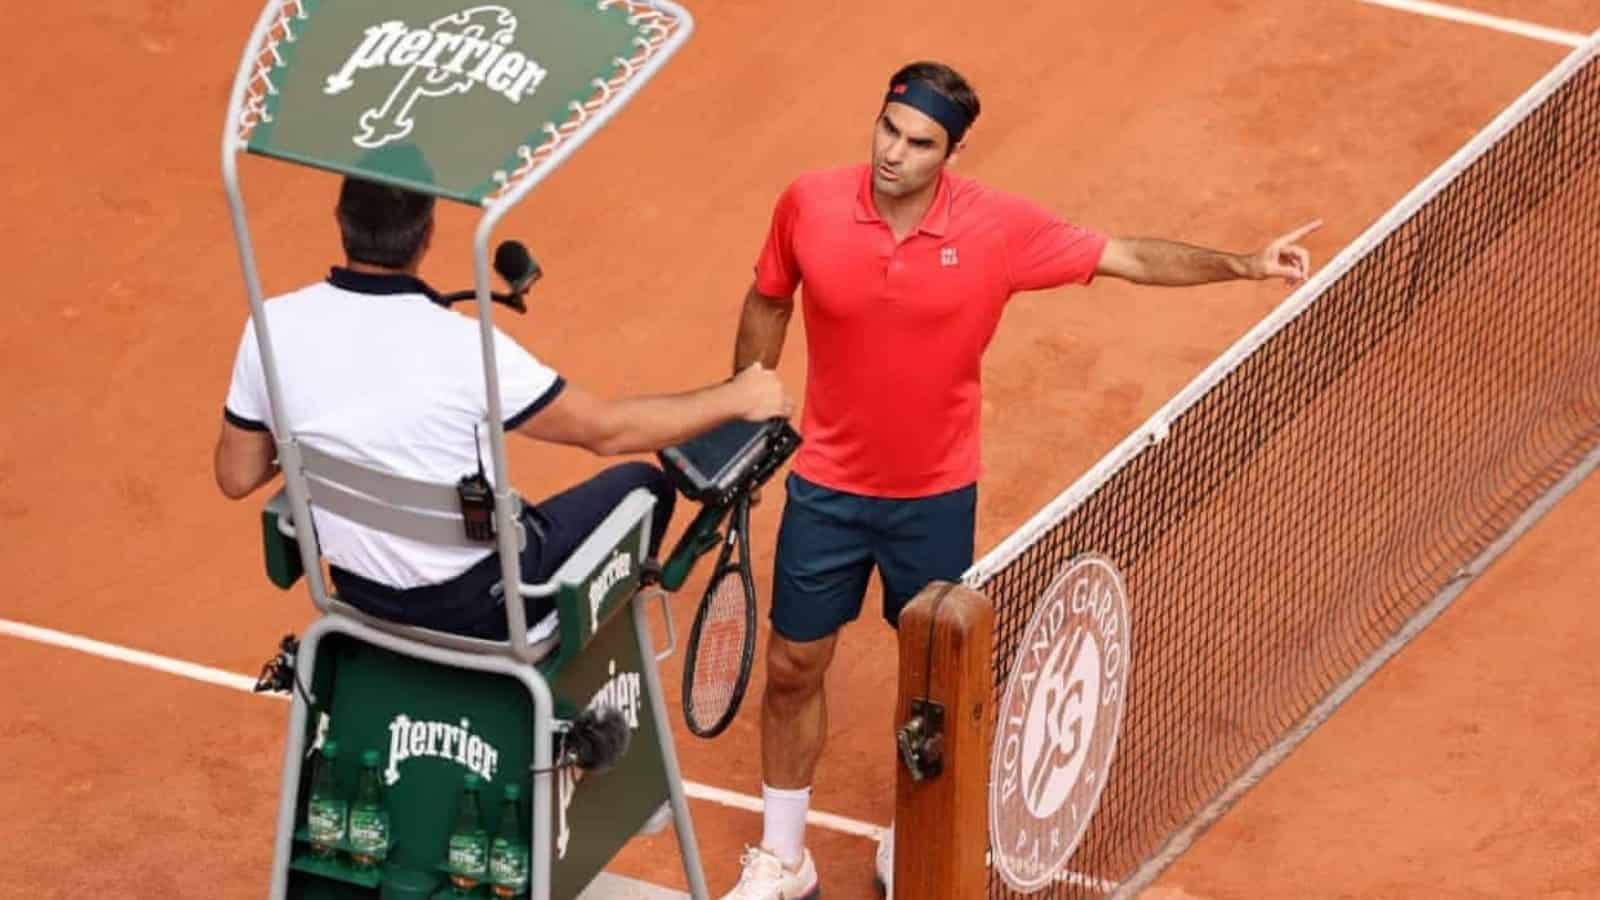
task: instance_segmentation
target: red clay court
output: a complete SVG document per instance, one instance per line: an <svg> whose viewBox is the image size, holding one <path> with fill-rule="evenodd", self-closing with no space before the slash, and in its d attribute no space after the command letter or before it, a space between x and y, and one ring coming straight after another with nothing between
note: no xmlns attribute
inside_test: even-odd
<svg viewBox="0 0 1600 900"><path fill-rule="evenodd" d="M0 600L0 845L12 849L0 896L258 897L266 890L287 706L278 700L16 636L20 622L246 676L313 614L304 590L281 594L262 577L257 497L235 505L217 495L209 456L246 307L219 179L216 143L238 54L258 10L254 5L137 0L131 3L44 5L17 44L0 112L9 127L0 246L19 288L0 314L5 391L0 439L0 564L10 588ZM695 36L642 95L508 218L501 232L524 239L547 270L528 315L500 325L569 378L601 392L682 389L724 376L740 302L777 193L800 170L862 160L883 82L905 60L931 56L957 65L979 88L985 111L958 169L1095 228L1242 249L1315 217L1327 222L1307 243L1323 264L1570 51L1556 39L1600 29L1596 0L1469 0L1473 10L1547 26L1541 37L1350 0L1031 3L790 4L701 0ZM1211 830L1146 895L1165 899L1586 897L1600 895L1600 672L1594 531L1600 524L1600 485L1591 480L1568 497L1442 617ZM1087 288L1018 297L987 356L979 551L992 546L1081 474L1285 298L1280 284L1228 285L1171 293L1106 281ZM871 832L893 815L894 634L866 618L846 633L829 684L831 741L818 775L810 842L830 899L873 899ZM268 296L322 277L337 254L333 177L249 158L241 176ZM707 743L674 725L712 890L732 884L741 846L760 837L756 698L723 737ZM601 465L583 453L514 443L518 488L540 498ZM444 206L425 278L447 288L471 284L469 212ZM616 871L682 888L671 832L633 844ZM764 595L779 503L756 508L752 546ZM790 336L781 372L797 391L804 375L803 340ZM673 601L685 628L708 566ZM675 687L681 654L661 674Z"/></svg>

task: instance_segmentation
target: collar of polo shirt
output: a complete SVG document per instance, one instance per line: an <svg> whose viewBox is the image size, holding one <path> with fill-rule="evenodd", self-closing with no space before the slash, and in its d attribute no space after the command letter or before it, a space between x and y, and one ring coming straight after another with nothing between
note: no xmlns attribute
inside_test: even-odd
<svg viewBox="0 0 1600 900"><path fill-rule="evenodd" d="M351 292L376 296L410 294L421 295L436 303L440 302L440 295L425 282L414 276L402 273L381 274L361 272L334 265L330 270L327 280L334 287Z"/></svg>
<svg viewBox="0 0 1600 900"><path fill-rule="evenodd" d="M936 237L944 237L949 229L952 197L948 173L941 171L934 198L917 228L919 232ZM882 219L877 210L873 198L870 166L863 166L859 175L855 208L855 220L860 223L882 223Z"/></svg>

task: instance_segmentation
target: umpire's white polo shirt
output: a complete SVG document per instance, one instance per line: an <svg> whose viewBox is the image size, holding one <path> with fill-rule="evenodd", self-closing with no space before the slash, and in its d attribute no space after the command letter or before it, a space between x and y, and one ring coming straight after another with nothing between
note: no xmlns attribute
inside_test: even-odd
<svg viewBox="0 0 1600 900"><path fill-rule="evenodd" d="M300 441L354 462L405 477L451 485L479 467L474 446L475 424L487 459L487 412L478 323L433 302L434 293L421 280L401 275L372 275L335 267L327 280L268 301L265 305L289 426ZM405 589L449 581L489 554L489 549L438 547L376 531L325 511L314 510L322 552L330 564L391 587ZM496 351L506 429L512 430L552 401L565 386L562 378L497 329ZM226 419L240 428L275 431L252 323L247 323L239 346L225 408Z"/></svg>

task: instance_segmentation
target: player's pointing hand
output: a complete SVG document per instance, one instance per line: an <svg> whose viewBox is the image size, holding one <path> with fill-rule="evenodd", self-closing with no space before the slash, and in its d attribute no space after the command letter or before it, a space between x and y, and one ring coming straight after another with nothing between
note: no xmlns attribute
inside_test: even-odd
<svg viewBox="0 0 1600 900"><path fill-rule="evenodd" d="M1316 220L1292 231L1274 240L1250 259L1250 276L1256 279L1281 278L1293 286L1300 284L1308 277L1310 269L1310 253L1295 242L1322 226L1322 220Z"/></svg>

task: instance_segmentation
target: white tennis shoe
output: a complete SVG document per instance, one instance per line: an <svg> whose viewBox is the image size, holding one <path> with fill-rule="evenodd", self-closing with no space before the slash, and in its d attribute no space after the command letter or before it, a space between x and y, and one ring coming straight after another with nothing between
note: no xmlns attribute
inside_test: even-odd
<svg viewBox="0 0 1600 900"><path fill-rule="evenodd" d="M741 860L742 873L739 881L732 891L724 896L722 900L814 900L820 896L819 882L811 855L808 850L804 850L801 861L795 869L789 870L775 854L760 847L747 847Z"/></svg>

